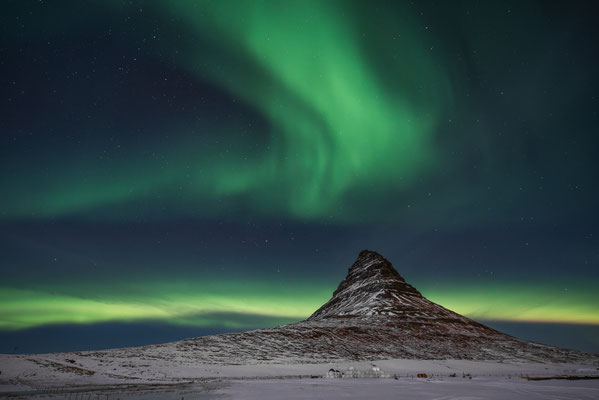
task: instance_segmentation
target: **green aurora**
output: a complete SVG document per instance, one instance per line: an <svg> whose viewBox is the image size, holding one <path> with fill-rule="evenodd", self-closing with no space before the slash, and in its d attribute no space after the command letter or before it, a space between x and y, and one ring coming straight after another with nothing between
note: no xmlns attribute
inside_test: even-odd
<svg viewBox="0 0 599 400"><path fill-rule="evenodd" d="M599 254L597 165L596 57L589 49L587 23L569 24L593 14L567 7L565 19L560 8L539 3L431 3L339 1L111 1L103 2L16 3L3 6L2 73L6 96L0 108L2 133L0 231L0 331L14 332L51 325L154 322L180 326L248 329L302 320L327 301L357 252L366 246L387 256L402 275L432 301L477 320L520 321L599 325Z"/></svg>
<svg viewBox="0 0 599 400"><path fill-rule="evenodd" d="M4 202L5 217L50 217L76 214L126 217L127 213L121 211L133 202L160 195L168 206L174 208L200 205L211 214L224 199L241 198L255 213L296 218L318 219L332 215L348 222L362 219L350 206L356 191L367 185L371 193L358 201L367 202L388 191L400 191L432 167L438 157L431 140L443 102L450 98L450 86L428 48L424 34L418 32L409 15L402 15L402 31L408 31L405 39L397 31L397 41L384 50L394 55L384 61L393 72L392 81L382 81L359 45L359 33L351 23L357 11L341 2L201 2L153 2L145 12L172 15L178 31L164 33L154 52L167 54L172 61L201 80L207 80L229 92L265 119L265 132L249 132L253 137L238 139L225 136L223 143L212 149L195 140L190 132L172 133L180 138L170 150L171 143L149 143L142 159L120 159L119 155L93 160L70 153L49 171L24 171L22 182ZM265 137L264 147L253 153L247 149L255 139ZM35 189L35 196L29 196L32 182L43 182ZM242 130L234 121L229 130Z"/></svg>

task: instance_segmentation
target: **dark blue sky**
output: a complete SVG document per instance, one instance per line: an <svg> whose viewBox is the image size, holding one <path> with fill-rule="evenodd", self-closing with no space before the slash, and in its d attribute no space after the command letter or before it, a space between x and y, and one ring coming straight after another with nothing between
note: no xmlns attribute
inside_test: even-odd
<svg viewBox="0 0 599 400"><path fill-rule="evenodd" d="M599 352L599 274L598 103L597 6L590 2L317 2L188 2L144 1L68 2L9 1L2 6L0 44L0 180L3 195L0 199L0 352L38 352L146 344L205 334L270 326L303 319L328 299L361 249L368 248L387 256L399 272L428 298L448 308L522 338Z"/></svg>

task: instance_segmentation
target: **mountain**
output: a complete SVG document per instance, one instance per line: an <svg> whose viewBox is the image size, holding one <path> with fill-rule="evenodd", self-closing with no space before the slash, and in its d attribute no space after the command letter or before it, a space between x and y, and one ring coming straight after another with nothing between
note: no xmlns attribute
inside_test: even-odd
<svg viewBox="0 0 599 400"><path fill-rule="evenodd" d="M83 356L107 356L125 358L134 355L149 359L161 358L166 354L181 361L215 364L294 363L316 363L355 360L410 359L518 360L532 362L545 362L596 363L599 356L525 341L504 334L458 314L428 300L417 290L405 281L386 258L373 251L363 250L350 268L346 277L334 292L332 298L305 321L273 328L193 338L171 343L127 349L118 349L101 352L79 352Z"/></svg>
<svg viewBox="0 0 599 400"><path fill-rule="evenodd" d="M273 328L192 338L164 344L106 350L32 355L0 355L0 392L17 387L24 389L63 385L90 385L188 382L218 378L271 377L323 375L330 368L370 368L373 361L397 375L426 371L447 376L469 373L554 375L595 374L599 366L599 355L523 341L492 329L431 302L403 279L388 260L376 252L363 250L350 268L346 277L334 292L332 298L305 321Z"/></svg>

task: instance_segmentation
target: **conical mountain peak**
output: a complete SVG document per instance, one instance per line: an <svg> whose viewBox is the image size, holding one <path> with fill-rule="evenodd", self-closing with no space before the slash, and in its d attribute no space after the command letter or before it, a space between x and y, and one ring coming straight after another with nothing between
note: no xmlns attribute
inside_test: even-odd
<svg viewBox="0 0 599 400"><path fill-rule="evenodd" d="M308 320L313 320L334 317L368 316L373 315L399 315L407 309L414 309L414 298L425 300L419 292L409 284L405 280L395 269L390 261L375 251L363 250L359 254L357 259L349 269L348 274L335 291L331 299L311 316Z"/></svg>
<svg viewBox="0 0 599 400"><path fill-rule="evenodd" d="M382 278L386 281L392 280L396 280L403 283L406 283L405 279L398 273L389 260L377 252L365 249L360 252L357 259L348 271L348 275L344 281L347 283L353 281L362 281L374 278ZM407 285L412 289L412 286Z"/></svg>

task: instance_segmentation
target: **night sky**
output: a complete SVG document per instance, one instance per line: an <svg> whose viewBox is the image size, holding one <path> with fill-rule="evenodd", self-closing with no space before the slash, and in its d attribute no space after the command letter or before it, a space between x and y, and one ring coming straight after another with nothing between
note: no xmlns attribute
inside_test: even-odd
<svg viewBox="0 0 599 400"><path fill-rule="evenodd" d="M13 1L3 1L0 23L0 353L87 349L154 343L199 335L271 326L302 320L328 300L361 249L368 248L384 254L405 278L431 300L474 319L526 339L599 352L599 68L597 3L532 1L171 1Z"/></svg>

